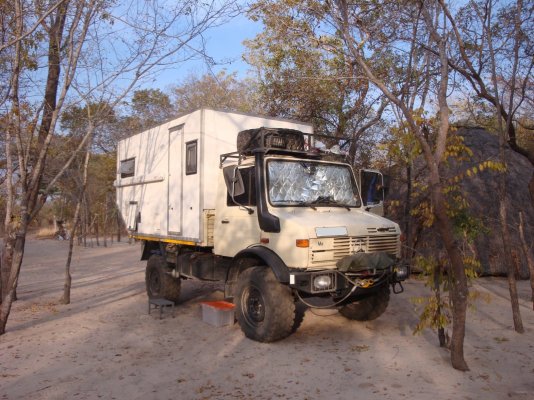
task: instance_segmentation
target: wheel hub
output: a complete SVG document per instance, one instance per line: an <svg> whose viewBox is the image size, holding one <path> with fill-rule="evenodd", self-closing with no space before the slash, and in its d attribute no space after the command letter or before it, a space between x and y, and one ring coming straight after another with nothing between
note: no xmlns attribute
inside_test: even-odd
<svg viewBox="0 0 534 400"><path fill-rule="evenodd" d="M260 292L257 288L251 287L245 294L245 298L243 303L244 309L244 313L248 322L255 326L256 326L264 320L265 316L265 306L263 297Z"/></svg>

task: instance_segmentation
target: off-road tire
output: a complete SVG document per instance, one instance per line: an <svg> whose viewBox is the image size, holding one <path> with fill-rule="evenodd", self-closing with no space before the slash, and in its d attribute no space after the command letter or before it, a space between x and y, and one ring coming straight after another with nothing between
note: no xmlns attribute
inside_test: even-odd
<svg viewBox="0 0 534 400"><path fill-rule="evenodd" d="M239 277L236 292L236 314L237 320L246 337L259 342L273 342L289 336L294 330L296 318L296 308L293 296L289 287L278 282L270 267L252 267L242 272Z"/></svg>
<svg viewBox="0 0 534 400"><path fill-rule="evenodd" d="M390 295L389 285L384 285L374 294L370 296L343 306L339 310L340 314L347 318L347 319L361 321L367 321L376 319L384 313L388 306Z"/></svg>
<svg viewBox="0 0 534 400"><path fill-rule="evenodd" d="M302 323L304 319L305 313L307 307L304 303L300 302L296 302L295 305L295 316L291 332L293 333L296 332Z"/></svg>
<svg viewBox="0 0 534 400"><path fill-rule="evenodd" d="M170 271L165 260L161 255L153 255L148 259L145 276L146 290L149 298L163 298L174 302L178 302L180 294L181 284L181 280L178 278L174 278L166 272Z"/></svg>

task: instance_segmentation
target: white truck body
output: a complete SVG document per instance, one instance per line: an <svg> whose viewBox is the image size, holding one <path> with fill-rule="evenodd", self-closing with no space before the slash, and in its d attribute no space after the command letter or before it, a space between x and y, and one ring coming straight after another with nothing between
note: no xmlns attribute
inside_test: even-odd
<svg viewBox="0 0 534 400"><path fill-rule="evenodd" d="M137 237L163 238L202 246L213 246L213 213L216 207L217 191L220 172L220 154L236 151L236 138L239 131L260 127L271 127L295 129L307 133L313 133L313 128L309 124L282 119L249 115L233 112L225 112L203 108L127 138L119 142L117 153L117 177L115 184L117 191L117 203L128 230L135 231Z"/></svg>

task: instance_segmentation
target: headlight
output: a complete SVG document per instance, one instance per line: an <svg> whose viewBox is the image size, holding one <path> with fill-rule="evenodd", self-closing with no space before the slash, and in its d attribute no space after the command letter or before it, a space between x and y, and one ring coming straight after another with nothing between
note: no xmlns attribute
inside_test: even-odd
<svg viewBox="0 0 534 400"><path fill-rule="evenodd" d="M317 274L313 279L313 290L316 291L321 291L330 290L335 288L335 281L332 274Z"/></svg>
<svg viewBox="0 0 534 400"><path fill-rule="evenodd" d="M410 272L409 271L409 266L403 265L404 266L399 266L395 267L394 271L395 275L395 279L398 281L402 281L408 278Z"/></svg>

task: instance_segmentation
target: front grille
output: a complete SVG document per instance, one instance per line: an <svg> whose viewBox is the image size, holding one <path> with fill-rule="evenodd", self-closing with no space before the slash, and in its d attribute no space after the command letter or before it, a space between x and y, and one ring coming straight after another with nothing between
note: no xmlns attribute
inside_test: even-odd
<svg viewBox="0 0 534 400"><path fill-rule="evenodd" d="M389 232L394 233L396 232L396 228L393 226L389 227L379 227L381 228L371 227L367 228L367 232L370 234L383 233Z"/></svg>
<svg viewBox="0 0 534 400"><path fill-rule="evenodd" d="M325 267L333 267L337 261L345 257L358 252L364 252L368 253L379 252L384 252L399 257L399 234L388 235L359 236L349 237L340 237L315 239L310 242L310 267L314 268Z"/></svg>
<svg viewBox="0 0 534 400"><path fill-rule="evenodd" d="M336 253L340 255L340 258L357 252L364 252L369 253L381 251L397 255L397 247L398 235L381 235L379 236L368 236L346 237L340 237L334 238L334 249Z"/></svg>

